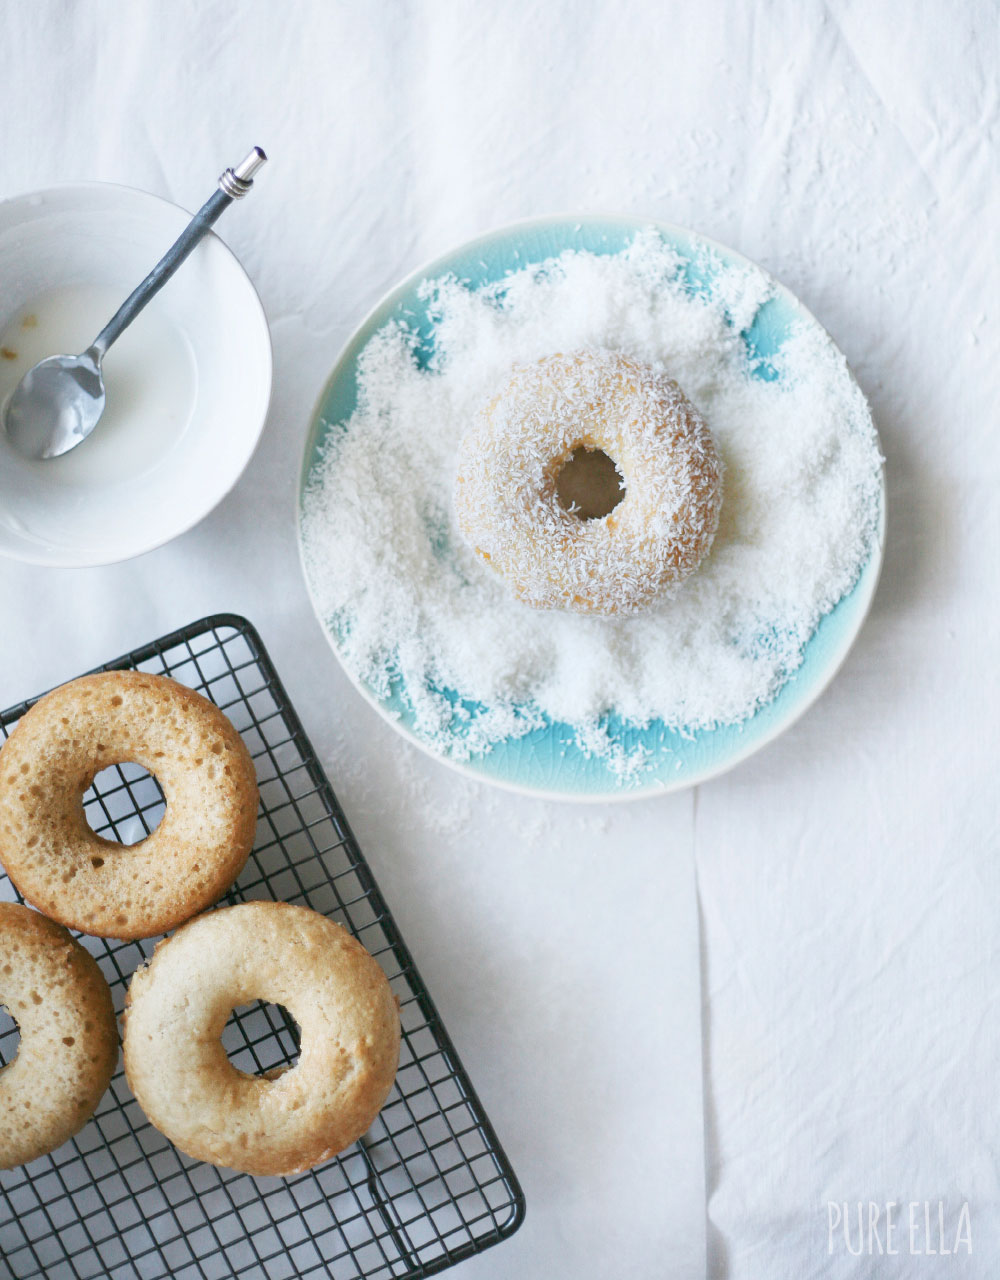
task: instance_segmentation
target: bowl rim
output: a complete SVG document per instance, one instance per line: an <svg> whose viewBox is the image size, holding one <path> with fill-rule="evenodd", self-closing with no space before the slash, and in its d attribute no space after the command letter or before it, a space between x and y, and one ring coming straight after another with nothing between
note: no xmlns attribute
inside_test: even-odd
<svg viewBox="0 0 1000 1280"><path fill-rule="evenodd" d="M173 532L153 538L122 554L87 556L70 559L55 558L27 547L23 550L0 546L0 556L24 563L56 569L71 569L104 567L136 559L184 535L202 521L233 491L256 452L269 415L273 393L273 343L265 310L257 288L232 249L213 229L206 238L214 241L235 266L237 275L248 288L247 306L263 335L262 351L266 387L259 424L246 438L246 446L238 465L226 485L215 493L209 505ZM67 194L76 191L107 191L120 192L177 213L188 221L193 215L190 210L156 193L122 183L93 180L58 182L41 188L15 193L0 199L0 208L23 202L43 201L47 196Z"/></svg>
<svg viewBox="0 0 1000 1280"><path fill-rule="evenodd" d="M796 706L760 738L687 777L657 781L635 788L573 793L529 786L496 776L436 752L393 714L345 664L317 603L306 565L302 526L302 501L319 435L320 410L355 345L370 326L384 323L397 298L422 280L445 271L452 260L514 232L528 232L569 223L616 223L636 230L651 227L707 247L732 260L760 271L780 295L827 336L844 359L848 375L868 405L868 399L846 357L827 329L789 287L749 257L710 236L661 218L625 213L565 212L538 215L514 220L463 241L417 266L378 297L343 343L311 411L297 488L294 497L296 530L300 567L313 613L342 672L370 706L402 737L430 758L475 781L538 800L587 805L635 803L690 789L723 775L776 740L806 714L824 694L842 668L870 612L880 581L884 560L887 519L887 489L884 457L879 440L879 472L880 511L870 555L861 567L857 582L834 607L847 600L863 585L859 613L820 677ZM755 712L743 723L752 723Z"/></svg>

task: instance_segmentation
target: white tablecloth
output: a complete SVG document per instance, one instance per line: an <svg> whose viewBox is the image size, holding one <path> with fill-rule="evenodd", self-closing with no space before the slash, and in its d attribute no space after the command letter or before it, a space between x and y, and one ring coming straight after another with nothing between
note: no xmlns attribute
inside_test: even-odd
<svg viewBox="0 0 1000 1280"><path fill-rule="evenodd" d="M221 168L258 142L273 156L251 200L219 228L258 284L273 328L276 388L268 428L243 481L210 518L172 546L110 570L63 572L0 562L0 702L8 704L202 613L238 609L258 623L524 1184L529 1218L516 1239L463 1266L467 1277L689 1277L705 1272L705 1152L709 1273L734 1279L994 1274L1000 1243L995 1112L998 690L998 519L997 18L993 4L813 3L314 3L22 3L0 0L4 37L0 196L83 177L142 186L193 208ZM885 573L872 616L840 677L798 727L726 778L663 801L588 810L505 796L457 777L400 742L348 686L311 616L297 563L292 512L306 417L340 345L376 298L405 272L464 238L524 215L561 210L638 212L695 227L756 259L792 288L836 336L872 400L887 456L890 516ZM899 1203L895 1257L851 1257L828 1204L882 1208L871 1250L884 1246L888 1201ZM941 1201L949 1248L968 1202L973 1254L931 1255ZM911 1242L907 1204L920 1205Z"/></svg>

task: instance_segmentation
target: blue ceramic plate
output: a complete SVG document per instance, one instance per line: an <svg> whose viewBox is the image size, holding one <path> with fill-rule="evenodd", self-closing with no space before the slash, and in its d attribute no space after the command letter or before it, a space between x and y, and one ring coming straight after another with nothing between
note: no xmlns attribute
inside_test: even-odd
<svg viewBox="0 0 1000 1280"><path fill-rule="evenodd" d="M879 529L874 549L855 586L820 623L805 648L803 662L773 699L742 724L685 735L657 721L641 731L611 715L607 731L629 752L641 744L649 754L643 768L622 784L600 758L588 757L576 746L574 732L558 722L496 746L487 753L461 762L437 756L460 771L514 790L561 799L604 801L638 798L694 785L728 769L768 743L796 720L819 697L841 665L864 620L875 591L881 565L885 522L885 496L883 479ZM700 235L666 224L633 217L559 216L516 223L469 242L408 276L373 309L342 351L316 407L306 445L299 493L300 537L302 496L328 433L350 416L356 405L356 366L358 355L375 332L393 318L405 318L429 346L434 330L417 288L422 281L451 273L474 288L573 248L606 255L621 252L641 228L653 226L689 265L688 278L694 288L712 287L700 273L707 249L725 264L747 265L743 256ZM759 376L769 377L768 357L778 351L796 319L817 323L788 290L775 281L773 297L762 307L743 339L758 358ZM398 677L385 698L351 676L360 691L396 729L426 751L430 748L413 731L414 719L403 681ZM335 653L340 648L337 630L316 611Z"/></svg>

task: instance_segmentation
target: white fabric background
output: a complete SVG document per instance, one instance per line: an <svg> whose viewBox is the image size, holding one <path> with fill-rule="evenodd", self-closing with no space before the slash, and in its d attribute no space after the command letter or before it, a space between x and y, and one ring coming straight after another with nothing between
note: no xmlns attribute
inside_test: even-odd
<svg viewBox="0 0 1000 1280"><path fill-rule="evenodd" d="M1000 1247L996 1131L997 981L998 518L998 28L993 3L874 2L470 3L0 3L4 35L0 196L79 177L126 182L195 206L219 169L259 141L274 157L251 200L219 227L257 282L272 325L277 369L270 425L240 486L207 521L173 545L129 565L72 574L0 563L0 702L7 704L201 613L232 607L257 620L528 1191L529 1218L518 1238L464 1266L466 1276L696 1277L705 1267L692 867L696 858L701 917L709 1274L722 1277L994 1275ZM522 215L572 209L642 212L700 229L759 261L793 289L833 333L872 399L888 462L890 540L875 611L839 679L797 728L729 776L687 794L619 809L589 810L511 799L455 777L402 744L349 689L309 613L297 563L291 512L306 417L341 343L377 297L406 271L464 238ZM962 1201L970 1203L973 1257L905 1256L863 1260L827 1248L827 1201L944 1201L951 1232Z"/></svg>

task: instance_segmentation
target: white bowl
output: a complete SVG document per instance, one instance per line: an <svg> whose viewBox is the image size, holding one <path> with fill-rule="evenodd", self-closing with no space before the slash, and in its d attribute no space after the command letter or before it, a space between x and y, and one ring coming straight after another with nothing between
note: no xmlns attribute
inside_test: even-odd
<svg viewBox="0 0 1000 1280"><path fill-rule="evenodd" d="M269 332L261 303L245 272L220 239L209 235L104 359L109 409L92 437L62 458L30 463L16 453L0 429L0 553L36 564L71 566L107 564L139 555L174 538L206 516L235 484L254 451L268 411L272 368ZM119 186L95 183L59 187L0 202L0 402L10 393L24 369L44 354L85 349L117 307L155 264L191 218L189 213L151 194Z"/></svg>

